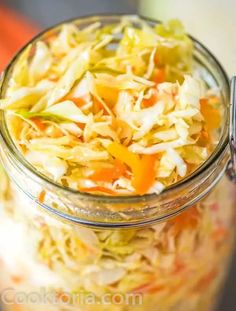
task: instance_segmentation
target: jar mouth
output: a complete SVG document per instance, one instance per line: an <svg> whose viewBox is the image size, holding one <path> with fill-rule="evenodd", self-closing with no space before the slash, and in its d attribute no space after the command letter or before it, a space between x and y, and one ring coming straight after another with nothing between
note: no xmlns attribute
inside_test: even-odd
<svg viewBox="0 0 236 311"><path fill-rule="evenodd" d="M109 196L86 193L67 187L55 182L35 169L33 165L31 165L19 151L14 143L8 130L4 111L0 111L0 134L4 144L15 159L21 163L28 171L34 175L38 182L45 183L67 192L68 195L73 194L73 195L77 194L82 198L101 202L118 203L122 203L126 202L133 203L142 201L145 202L151 201L155 198L169 194L169 192L180 189L188 185L212 166L225 151L228 146L229 113L229 109L226 109L226 121L223 126L220 140L213 152L210 156L199 168L182 180L164 189L161 194L130 195L124 196ZM113 18L117 20L124 17L134 20L140 19L150 23L159 23L160 21L141 16L142 15L110 14L100 14L95 16L91 15L66 20L55 25L41 32L23 47L15 56L2 74L2 81L0 89L0 98L4 98L4 94L7 88L7 84L9 80L16 61L26 47L34 43L49 31L55 30L65 23L76 22L82 22L87 20L92 22L109 18L109 19ZM201 43L193 37L189 35L194 45L194 50L198 50L207 57L212 66L215 66L223 81L226 96L225 101L229 103L229 98L230 90L229 79L225 71L220 63L212 53Z"/></svg>

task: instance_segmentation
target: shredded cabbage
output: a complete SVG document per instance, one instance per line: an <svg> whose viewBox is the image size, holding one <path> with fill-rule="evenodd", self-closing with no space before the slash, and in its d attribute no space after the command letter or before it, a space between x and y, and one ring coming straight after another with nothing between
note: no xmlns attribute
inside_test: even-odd
<svg viewBox="0 0 236 311"><path fill-rule="evenodd" d="M10 131L17 146L34 166L43 173L60 183L66 182L68 186L81 191L110 195L118 195L154 193L158 194L173 183L181 180L207 160L213 149L217 131L221 125L208 119L213 110L216 120L220 120L220 105L215 106L213 98L217 96L216 92L208 88L201 78L196 78L192 68L193 52L191 39L187 36L181 23L175 20L152 27L140 20L135 20L135 25L124 19L120 24L105 26L95 22L82 30L72 23L62 25L61 30L55 35L49 35L41 39L22 53L16 62L5 98L0 100L0 108L5 110ZM108 164L104 168L104 160Z"/></svg>

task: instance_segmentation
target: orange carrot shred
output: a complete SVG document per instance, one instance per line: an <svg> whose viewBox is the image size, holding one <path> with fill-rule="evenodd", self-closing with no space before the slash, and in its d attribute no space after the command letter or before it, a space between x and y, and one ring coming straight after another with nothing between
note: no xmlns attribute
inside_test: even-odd
<svg viewBox="0 0 236 311"><path fill-rule="evenodd" d="M155 168L157 159L156 155L145 155L141 157L137 154L130 151L124 146L118 143L113 142L107 148L109 153L115 158L121 161L131 168L133 175L132 185L135 189L136 193L141 195L146 193L155 181Z"/></svg>
<svg viewBox="0 0 236 311"><path fill-rule="evenodd" d="M142 285L132 290L133 293L153 293L161 291L165 289L167 287L163 286L165 285L153 284L153 280L149 281L151 282Z"/></svg>
<svg viewBox="0 0 236 311"><path fill-rule="evenodd" d="M136 170L132 184L135 189L137 194L145 194L155 182L156 170L155 171L156 162L157 158L156 155L143 155L140 162L140 167Z"/></svg>
<svg viewBox="0 0 236 311"><path fill-rule="evenodd" d="M158 93L156 89L153 89L153 93L149 99L144 99L142 102L142 104L143 108L147 108L152 106L157 102L158 98Z"/></svg>
<svg viewBox="0 0 236 311"><path fill-rule="evenodd" d="M20 276L16 275L13 275L12 274L11 279L14 284L18 284L22 282L23 280L24 279Z"/></svg>
<svg viewBox="0 0 236 311"><path fill-rule="evenodd" d="M211 271L204 276L200 280L197 284L194 289L196 291L202 291L207 289L211 284L217 276L218 274L218 270L215 268L214 267Z"/></svg>
<svg viewBox="0 0 236 311"><path fill-rule="evenodd" d="M102 99L111 103L111 104L115 104L117 101L119 93L117 90L111 87L110 87L99 85L98 84L96 88L97 92Z"/></svg>
<svg viewBox="0 0 236 311"><path fill-rule="evenodd" d="M85 124L83 123L76 122L76 125L82 130L84 130L85 126Z"/></svg>
<svg viewBox="0 0 236 311"><path fill-rule="evenodd" d="M216 129L220 127L221 119L220 111L211 105L209 100L204 98L205 99L201 99L200 103L201 107L201 112L203 116L206 123L206 128L210 131Z"/></svg>
<svg viewBox="0 0 236 311"><path fill-rule="evenodd" d="M46 191L44 190L42 190L39 195L38 197L38 201L43 204L45 200L46 195Z"/></svg>
<svg viewBox="0 0 236 311"><path fill-rule="evenodd" d="M180 215L170 220L170 223L173 224L174 233L177 234L183 230L184 229L194 229L198 226L199 222L199 216L200 216L199 212L196 207L191 207Z"/></svg>
<svg viewBox="0 0 236 311"><path fill-rule="evenodd" d="M229 230L227 228L223 227L220 227L216 229L212 232L211 236L214 241L222 241L227 238L229 234Z"/></svg>
<svg viewBox="0 0 236 311"><path fill-rule="evenodd" d="M76 98L74 97L69 100L73 101L76 106L80 108L82 106L87 103L86 99L82 97L80 98Z"/></svg>
<svg viewBox="0 0 236 311"><path fill-rule="evenodd" d="M166 77L165 76L165 69L163 68L156 68L154 72L154 74L152 78L152 82L153 81L157 84L159 84L164 82Z"/></svg>
<svg viewBox="0 0 236 311"><path fill-rule="evenodd" d="M94 113L98 113L98 112L102 111L104 115L109 115L108 111L106 109L98 99L94 97L93 100Z"/></svg>
<svg viewBox="0 0 236 311"><path fill-rule="evenodd" d="M40 118L34 117L30 119L37 127L39 130L44 131L46 127L46 125Z"/></svg>
<svg viewBox="0 0 236 311"><path fill-rule="evenodd" d="M124 175L126 171L126 167L121 161L117 160L115 160L113 166L108 168L103 168L99 169L93 173L90 177L91 180L96 181L112 182L117 179Z"/></svg>

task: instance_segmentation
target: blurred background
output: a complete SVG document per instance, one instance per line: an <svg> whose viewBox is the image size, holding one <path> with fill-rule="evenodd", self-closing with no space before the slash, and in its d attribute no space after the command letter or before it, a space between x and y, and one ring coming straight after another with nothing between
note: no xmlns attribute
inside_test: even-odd
<svg viewBox="0 0 236 311"><path fill-rule="evenodd" d="M190 33L210 48L210 49L221 62L230 76L236 73L236 38L234 38L234 29L236 29L236 21L235 17L236 5L236 0L230 0L225 1L219 0L131 0L25 0L0 0L0 71L2 71L17 50L33 36L43 29L61 21L71 18L89 14L108 13L139 13L143 15L162 20L179 17L184 23L189 33ZM224 289L224 293L218 311L236 311L236 258L233 264L228 281Z"/></svg>

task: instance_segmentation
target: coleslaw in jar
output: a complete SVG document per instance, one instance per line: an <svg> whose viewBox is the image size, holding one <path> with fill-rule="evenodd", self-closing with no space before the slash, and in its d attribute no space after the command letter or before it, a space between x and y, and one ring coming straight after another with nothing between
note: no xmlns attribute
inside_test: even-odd
<svg viewBox="0 0 236 311"><path fill-rule="evenodd" d="M59 25L39 35L18 54L6 70L2 82L0 103L1 157L5 171L1 169L0 214L0 279L1 299L6 310L114 310L205 311L213 310L226 274L234 244L235 198L233 185L227 178L225 172L230 158L228 145L229 93L228 79L219 63L206 48L186 34L179 20L161 24L134 16L101 16L83 18Z"/></svg>

